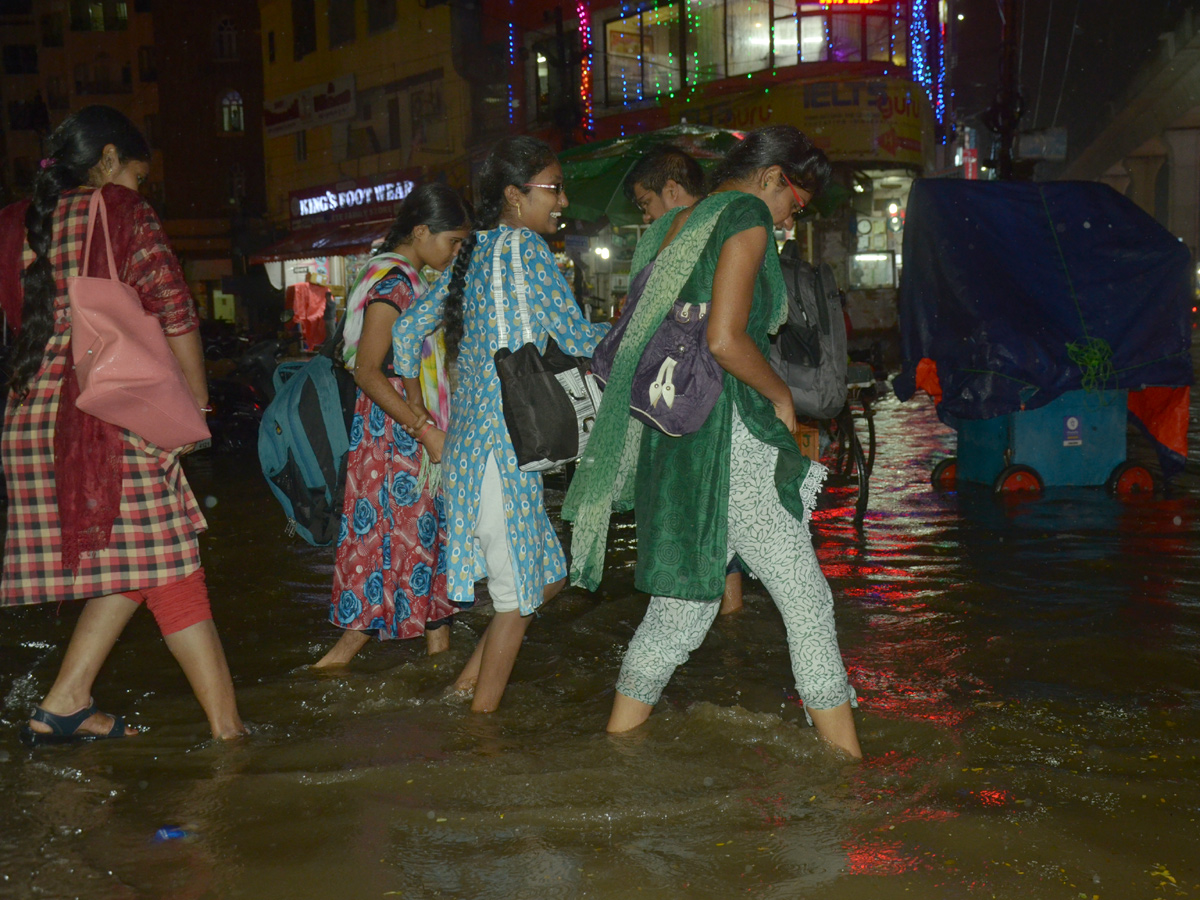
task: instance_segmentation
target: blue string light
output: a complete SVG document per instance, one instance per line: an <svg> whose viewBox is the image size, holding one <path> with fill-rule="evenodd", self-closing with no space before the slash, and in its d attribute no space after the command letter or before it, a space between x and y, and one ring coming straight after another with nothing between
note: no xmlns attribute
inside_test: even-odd
<svg viewBox="0 0 1200 900"><path fill-rule="evenodd" d="M930 45L932 37L929 24L928 6L937 0L924 1L914 0L910 25L910 62L914 80L923 87L932 107L938 124L944 124L945 109L944 94L944 48L940 46L936 48L938 62L936 68L929 57Z"/></svg>
<svg viewBox="0 0 1200 900"><path fill-rule="evenodd" d="M516 27L515 23L510 21L509 26L509 62L510 70L515 69L517 60L516 43ZM508 87L508 118L510 125L514 123L515 119L514 98L514 89L510 79L510 83ZM509 0L510 9L514 6L515 0Z"/></svg>

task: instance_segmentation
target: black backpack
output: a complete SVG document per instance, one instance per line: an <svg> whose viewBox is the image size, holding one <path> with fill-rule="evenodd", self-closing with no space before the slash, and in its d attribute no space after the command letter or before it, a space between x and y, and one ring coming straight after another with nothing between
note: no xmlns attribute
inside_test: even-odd
<svg viewBox="0 0 1200 900"><path fill-rule="evenodd" d="M847 341L840 294L832 268L827 263L816 268L801 258L795 240L786 242L779 257L788 293L788 319L771 339L770 364L789 386L798 415L818 419L832 418L840 412L847 399Z"/></svg>

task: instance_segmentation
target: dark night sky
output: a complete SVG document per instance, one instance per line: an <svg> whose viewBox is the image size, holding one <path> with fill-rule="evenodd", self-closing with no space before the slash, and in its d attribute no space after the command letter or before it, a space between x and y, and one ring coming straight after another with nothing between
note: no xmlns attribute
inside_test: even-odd
<svg viewBox="0 0 1200 900"><path fill-rule="evenodd" d="M1073 156L1103 129L1109 117L1110 104L1122 94L1140 68L1156 57L1160 43L1157 36L1175 28L1190 7L1200 26L1200 0L1024 0L1021 84L1026 101L1021 127L1023 131L1047 128L1054 124L1068 127L1068 155ZM1001 43L1001 0L952 0L952 9L964 16L957 35L959 66L955 76L956 100L960 123L990 106L996 90ZM1072 27L1076 22L1073 46L1067 59Z"/></svg>

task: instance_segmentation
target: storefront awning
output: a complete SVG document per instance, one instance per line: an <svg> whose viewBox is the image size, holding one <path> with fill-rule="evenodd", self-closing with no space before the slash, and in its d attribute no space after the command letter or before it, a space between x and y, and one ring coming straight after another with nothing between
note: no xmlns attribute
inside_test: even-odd
<svg viewBox="0 0 1200 900"><path fill-rule="evenodd" d="M369 252L373 244L385 236L392 224L392 218L360 222L328 224L294 232L282 240L250 256L249 263L254 264L316 257L343 256Z"/></svg>

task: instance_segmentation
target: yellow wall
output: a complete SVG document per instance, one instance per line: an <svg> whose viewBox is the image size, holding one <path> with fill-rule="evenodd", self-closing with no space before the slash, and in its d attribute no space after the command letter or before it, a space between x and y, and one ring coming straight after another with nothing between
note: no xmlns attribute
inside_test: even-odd
<svg viewBox="0 0 1200 900"><path fill-rule="evenodd" d="M353 73L357 98L371 89L442 68L442 96L445 118L445 139L437 149L403 149L339 159L337 129L346 130L346 121L313 127L306 131L307 159L297 161L297 134L264 137L268 214L277 225L286 225L289 215L289 191L418 166L426 167L430 173L450 168L464 156L469 112L468 87L454 69L451 53L449 4L423 10L417 0L398 0L397 23L375 34L368 34L366 4L357 2L356 40L334 49L329 47L328 0L316 0L317 50L295 62L291 22L291 0L260 0L264 96L269 101ZM274 31L275 62L269 62L268 35Z"/></svg>

